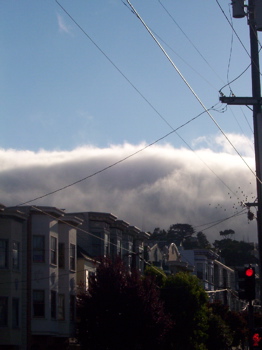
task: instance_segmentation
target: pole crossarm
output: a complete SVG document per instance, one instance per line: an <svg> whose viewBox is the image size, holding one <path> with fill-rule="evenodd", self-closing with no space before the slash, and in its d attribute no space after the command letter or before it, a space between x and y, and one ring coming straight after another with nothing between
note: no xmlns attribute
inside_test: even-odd
<svg viewBox="0 0 262 350"><path fill-rule="evenodd" d="M223 103L225 103L229 105L262 105L262 98L246 97L227 97L223 96L218 99Z"/></svg>

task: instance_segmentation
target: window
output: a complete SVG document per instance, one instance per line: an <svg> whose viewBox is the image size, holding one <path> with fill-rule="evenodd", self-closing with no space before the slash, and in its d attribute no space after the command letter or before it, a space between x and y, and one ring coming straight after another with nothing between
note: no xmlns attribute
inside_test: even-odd
<svg viewBox="0 0 262 350"><path fill-rule="evenodd" d="M33 262L44 262L45 260L45 241L44 236L36 235L34 235L33 238Z"/></svg>
<svg viewBox="0 0 262 350"><path fill-rule="evenodd" d="M45 294L44 290L33 290L33 317L45 317Z"/></svg>
<svg viewBox="0 0 262 350"><path fill-rule="evenodd" d="M20 244L17 242L13 242L12 247L12 268L18 270L19 268L19 252Z"/></svg>
<svg viewBox="0 0 262 350"><path fill-rule="evenodd" d="M52 264L56 265L57 263L57 238L52 236L51 237L51 250L50 248L51 256L51 264Z"/></svg>
<svg viewBox="0 0 262 350"><path fill-rule="evenodd" d="M197 277L202 280L203 280L204 276L203 268L203 264L202 263L198 263L196 264L197 270Z"/></svg>
<svg viewBox="0 0 262 350"><path fill-rule="evenodd" d="M63 243L59 243L59 252L58 250L59 258L59 268L64 268L65 266L65 244Z"/></svg>
<svg viewBox="0 0 262 350"><path fill-rule="evenodd" d="M75 246L74 244L70 244L70 270L75 270Z"/></svg>
<svg viewBox="0 0 262 350"><path fill-rule="evenodd" d="M8 241L3 239L0 239L0 268L7 268L8 266Z"/></svg>
<svg viewBox="0 0 262 350"><path fill-rule="evenodd" d="M19 299L14 298L13 300L12 298L12 327L14 328L18 328L19 326Z"/></svg>
<svg viewBox="0 0 262 350"><path fill-rule="evenodd" d="M56 291L51 291L51 318L56 319Z"/></svg>
<svg viewBox="0 0 262 350"><path fill-rule="evenodd" d="M104 234L104 256L108 256L109 254L109 239L108 234Z"/></svg>
<svg viewBox="0 0 262 350"><path fill-rule="evenodd" d="M64 294L59 294L58 297L58 320L64 320L65 318L65 298Z"/></svg>
<svg viewBox="0 0 262 350"><path fill-rule="evenodd" d="M70 321L73 322L75 321L75 297L74 295L70 295Z"/></svg>
<svg viewBox="0 0 262 350"><path fill-rule="evenodd" d="M8 297L0 297L0 327L7 326L8 324Z"/></svg>

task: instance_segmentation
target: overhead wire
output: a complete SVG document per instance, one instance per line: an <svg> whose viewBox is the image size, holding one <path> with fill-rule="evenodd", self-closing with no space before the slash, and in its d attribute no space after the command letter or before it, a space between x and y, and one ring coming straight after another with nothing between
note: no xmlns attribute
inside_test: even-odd
<svg viewBox="0 0 262 350"><path fill-rule="evenodd" d="M247 54L250 58L251 60L251 56L249 52L246 48L244 44L234 28L224 11L220 4L218 0L216 0L216 2L224 16L232 29L239 41L242 46Z"/></svg>
<svg viewBox="0 0 262 350"><path fill-rule="evenodd" d="M189 37L177 22L172 15L160 0L157 0L168 15L176 25L186 38L189 42L194 48L204 61L211 69L221 81L223 81L199 50ZM228 83L224 85L222 89L218 90L221 96L222 94L221 90L226 86L230 87L231 94L233 95L233 92L230 86L230 84L236 80L244 74L246 70L250 67L250 65L236 78L230 82L229 81L229 69L231 60L233 44L233 30L232 31L231 44L229 62L228 61L227 78ZM181 59L183 59L172 49L173 48L169 45L161 38L150 28L154 34L156 36L171 50ZM235 116L232 110L231 109L232 115L233 113L234 118L243 134L245 134L239 122ZM229 12L231 20L231 25L233 29L232 17L230 10L230 4L229 7ZM195 72L201 76L204 80L208 81L203 77L194 69ZM184 60L183 61L188 65ZM215 90L217 90L216 87ZM227 108L226 106L225 109Z"/></svg>
<svg viewBox="0 0 262 350"><path fill-rule="evenodd" d="M61 217L58 218L55 216L37 206L32 205L31 208L35 210L40 213L68 226L97 239L105 243L105 239L93 233L83 229L79 226L77 227L74 225L68 222L65 216L65 220ZM166 276L164 272L160 271L152 264L144 259L145 258L140 257L140 259L142 259L145 264L149 265L158 272L159 272L165 276ZM126 248L122 246L120 251L126 251L128 255L129 254L131 255L135 255L138 253L134 251ZM52 275L49 274L47 277L39 277L31 279L31 281L37 281L51 279ZM7 282L2 282L0 280L0 285L13 284L17 283L17 280L13 281ZM59 278L63 276L67 276L73 273L69 271L64 273L59 273ZM99 263L101 258L97 257L99 258L90 257L95 263ZM86 271L86 269L80 270L76 269L74 273ZM110 246L113 246L118 247L117 244L110 242ZM28 281L26 280L21 280L23 281L18 281L18 283L25 283ZM77 239L81 238L78 235ZM75 216L77 217L77 212Z"/></svg>
<svg viewBox="0 0 262 350"><path fill-rule="evenodd" d="M171 64L190 91L201 106L206 112L210 118L214 123L229 143L242 160L248 168L258 181L262 184L262 181L258 177L256 174L236 148L214 118L208 110L202 101L199 97L186 79L172 60L163 47L154 35L148 26L139 14L131 3L130 0L126 0L129 5L132 9L137 17L148 32L152 38L156 43L165 56Z"/></svg>
<svg viewBox="0 0 262 350"><path fill-rule="evenodd" d="M204 56L200 51L189 37L177 22L170 12L168 10L163 4L160 0L158 0L159 3L168 15L176 25L182 33L194 48L196 51L208 66L219 79L220 80L223 82L223 81L221 78L210 64Z"/></svg>
<svg viewBox="0 0 262 350"><path fill-rule="evenodd" d="M167 137L171 134L175 132L187 146L195 153L195 152L190 146L176 131L193 121L206 112L206 110L175 129L170 125L167 121L154 107L144 96L134 85L123 73L106 54L94 41L64 8L57 0L55 1L77 26L88 38L96 47L109 61L117 70L139 94L153 109L161 118L172 130L172 132L168 133L162 137L135 152L112 164L91 174L72 183L64 186L53 191L51 191L45 194L34 198L22 203L18 204L18 206L21 206L43 198L56 193L73 186L105 171L132 157L148 148ZM230 191L233 195L234 193L213 170L198 156L199 158L209 169ZM209 109L212 109L216 106L213 106Z"/></svg>
<svg viewBox="0 0 262 350"><path fill-rule="evenodd" d="M178 128L174 129L168 133L151 143L130 154L127 156L93 173L80 179L79 179L72 183L64 186L53 191L51 191L43 195L34 198L24 202L17 204L17 206L21 206L32 202L46 197L66 189L84 181L101 173L123 162L140 153L146 149L154 145L167 137L191 122L201 116L201 115L206 112L204 111L198 115L178 127Z"/></svg>

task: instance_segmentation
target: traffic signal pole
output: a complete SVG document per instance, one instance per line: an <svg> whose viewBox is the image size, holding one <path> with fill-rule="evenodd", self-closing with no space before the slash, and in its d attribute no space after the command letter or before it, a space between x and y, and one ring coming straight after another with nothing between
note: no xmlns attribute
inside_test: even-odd
<svg viewBox="0 0 262 350"><path fill-rule="evenodd" d="M252 97L228 97L222 96L220 99L221 102L233 105L253 105L253 116L254 138L255 155L256 173L257 197L257 229L258 241L259 263L259 272L260 294L261 306L262 304L262 269L261 265L262 259L262 180L262 133L261 94L260 78L259 57L258 43L257 30L255 22L255 0L248 0L247 12L250 38L251 76L252 80Z"/></svg>
<svg viewBox="0 0 262 350"><path fill-rule="evenodd" d="M257 209L257 226L258 240L259 262L259 270L260 300L262 306L262 181L261 183L262 175L262 125L261 102L260 70L259 65L259 57L258 44L257 31L255 26L254 9L254 0L249 0L250 11L249 18L250 41L251 57L251 66L252 88L252 97L260 101L253 105L253 116L254 136L255 158L256 165L256 169L257 197L258 204Z"/></svg>

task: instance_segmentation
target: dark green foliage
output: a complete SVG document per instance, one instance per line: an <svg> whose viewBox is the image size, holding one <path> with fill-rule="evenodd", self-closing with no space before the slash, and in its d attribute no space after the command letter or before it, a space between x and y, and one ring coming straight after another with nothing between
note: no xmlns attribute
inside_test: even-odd
<svg viewBox="0 0 262 350"><path fill-rule="evenodd" d="M224 260L224 263L228 266L242 266L246 264L258 263L258 259L252 254L254 248L253 244L247 243L243 241L238 241L227 238L219 241L217 239L214 243L214 246L216 250L218 250L221 256Z"/></svg>
<svg viewBox="0 0 262 350"><path fill-rule="evenodd" d="M229 236L227 235L233 236L231 235L235 234L235 231L231 229L227 229L223 231L221 231L219 232L221 236Z"/></svg>
<svg viewBox="0 0 262 350"><path fill-rule="evenodd" d="M230 346L232 344L233 338L228 325L223 320L219 315L214 315L216 314L211 313L209 317L208 323L209 325L209 336L207 342L207 349L210 350L224 350L231 349Z"/></svg>
<svg viewBox="0 0 262 350"><path fill-rule="evenodd" d="M178 246L185 240L191 237L195 232L195 231L191 225L187 224L183 224L177 223L179 224L174 224L170 226L169 230L167 232L167 244L174 243Z"/></svg>
<svg viewBox="0 0 262 350"><path fill-rule="evenodd" d="M168 276L162 289L161 292L162 297L165 303L166 310L170 312L174 321L175 325L172 332L169 336L169 345L165 349L188 350L202 350L206 349L205 342L207 338L208 322L207 296L197 277L181 272L173 276Z"/></svg>
<svg viewBox="0 0 262 350"><path fill-rule="evenodd" d="M216 349L226 349L226 344L230 343L229 346L239 346L247 340L248 332L248 325L247 321L244 316L240 313L235 312L229 310L228 306L224 305L220 302L216 302L209 305L211 313L211 317L210 319L212 328L214 325L214 320L212 315L216 315L217 321L221 320L218 323L217 328L210 329L209 345L213 344L214 347L209 348ZM225 341L224 347L218 348L215 343L216 335L221 329L223 334L220 337L220 342L217 339L217 344L220 344ZM212 335L213 330L216 334ZM221 324L224 323L224 325Z"/></svg>
<svg viewBox="0 0 262 350"><path fill-rule="evenodd" d="M98 268L97 273L90 281L89 293L79 296L78 311L78 317L79 321L78 330L78 337L83 349L94 350L111 350L160 349L166 334L171 327L172 323L170 318L164 311L163 304L160 300L158 291L151 278L142 278L135 273L130 274L125 268L121 260L113 263L105 259Z"/></svg>
<svg viewBox="0 0 262 350"><path fill-rule="evenodd" d="M151 277L155 282L158 287L162 287L164 284L167 277L163 271L163 270L160 269L154 266L148 266L147 264L144 274L147 277Z"/></svg>
<svg viewBox="0 0 262 350"><path fill-rule="evenodd" d="M166 231L156 227L151 235L150 240L158 243L159 247L161 248L165 245L169 245L172 243L174 243L178 246L182 244L185 249L210 249L211 245L207 239L205 234L202 232L198 232L195 236L195 230L191 225L187 224L182 224L178 223L170 226L168 230Z"/></svg>
<svg viewBox="0 0 262 350"><path fill-rule="evenodd" d="M211 249L211 245L207 239L205 234L203 232L199 232L197 233L198 247L196 248L207 249Z"/></svg>

